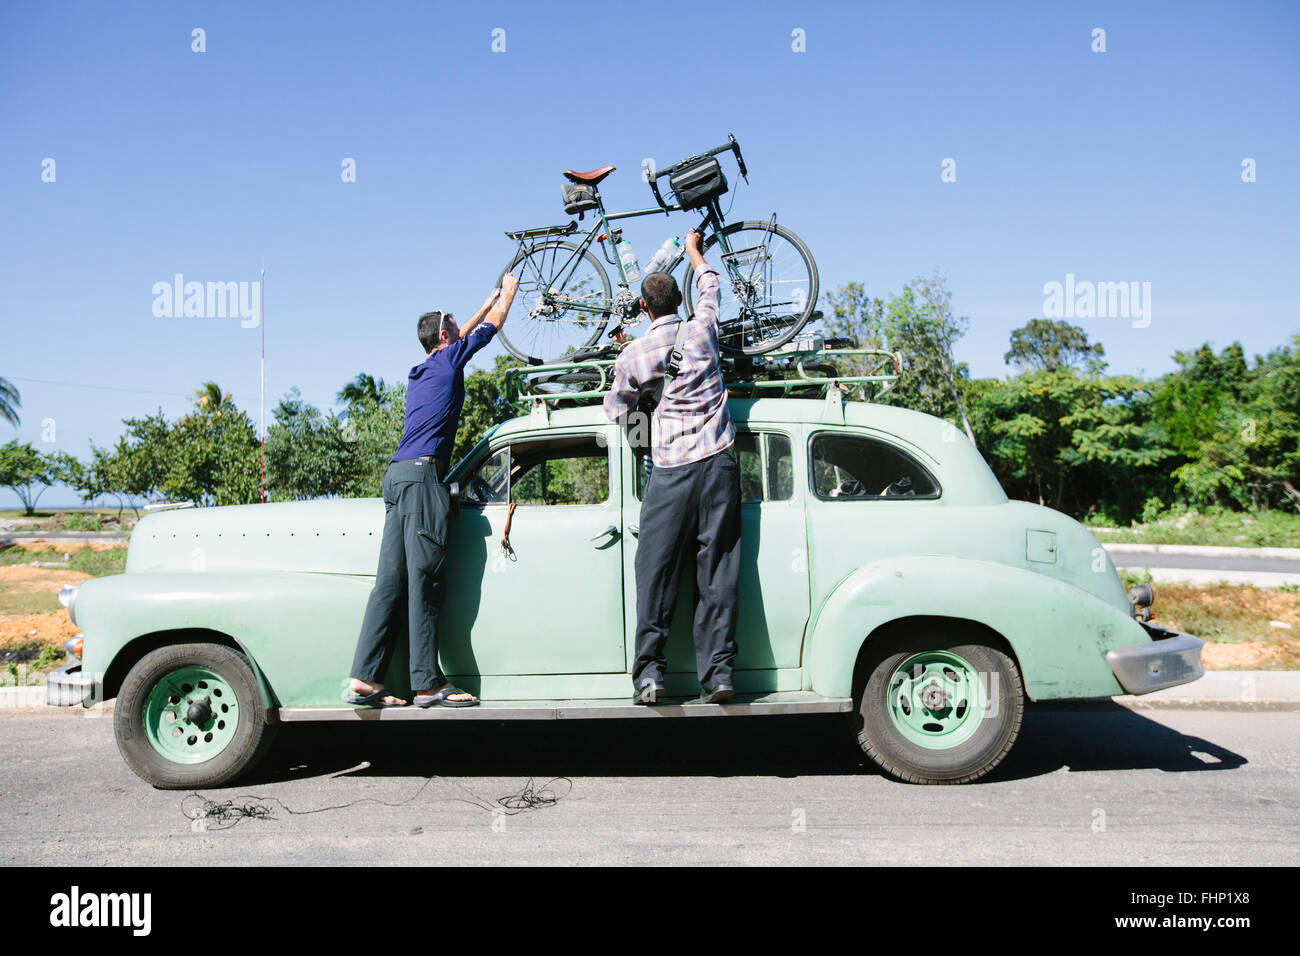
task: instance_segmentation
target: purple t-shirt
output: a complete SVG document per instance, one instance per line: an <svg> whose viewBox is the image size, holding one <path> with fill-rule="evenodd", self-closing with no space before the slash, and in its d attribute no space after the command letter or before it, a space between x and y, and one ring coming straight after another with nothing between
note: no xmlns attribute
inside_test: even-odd
<svg viewBox="0 0 1300 956"><path fill-rule="evenodd" d="M408 378L403 438L391 461L400 461L430 455L446 464L450 459L465 395L463 369L473 355L489 343L497 331L494 325L484 321L468 335L448 346L437 350L422 363L412 368Z"/></svg>

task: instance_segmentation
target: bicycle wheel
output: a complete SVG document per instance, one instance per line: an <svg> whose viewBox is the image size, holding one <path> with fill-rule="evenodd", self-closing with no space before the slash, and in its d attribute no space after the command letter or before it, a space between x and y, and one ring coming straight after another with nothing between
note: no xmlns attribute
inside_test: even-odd
<svg viewBox="0 0 1300 956"><path fill-rule="evenodd" d="M611 285L605 269L589 249L575 256L579 246L569 242L554 240L532 246L517 253L502 271L496 283L509 271L521 280L515 303L516 319L497 335L508 352L526 362L537 364L562 360L568 352L595 344L606 325L612 306ZM601 310L596 312L567 307L574 302Z"/></svg>
<svg viewBox="0 0 1300 956"><path fill-rule="evenodd" d="M768 352L786 343L798 333L813 314L818 294L818 274L812 255L802 240L790 230L766 221L748 220L726 226L722 232L731 251L722 255L719 296L720 347L723 351L753 355ZM688 264L683 289L688 316L694 314L693 272ZM718 232L707 237L702 250L706 255L720 240Z"/></svg>

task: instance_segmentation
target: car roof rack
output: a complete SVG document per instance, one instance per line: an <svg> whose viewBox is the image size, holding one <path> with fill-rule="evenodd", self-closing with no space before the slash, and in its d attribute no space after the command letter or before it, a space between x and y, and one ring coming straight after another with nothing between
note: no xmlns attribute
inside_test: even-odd
<svg viewBox="0 0 1300 956"><path fill-rule="evenodd" d="M831 338L818 333L807 333L774 351L755 356L723 354L723 375L730 397L771 397L826 398L833 387L846 399L876 401L895 387L901 373L902 353L880 349L860 348L852 338ZM520 414L546 414L546 410L602 403L611 386L617 349L612 346L578 351L557 361L506 370L505 378L507 402Z"/></svg>

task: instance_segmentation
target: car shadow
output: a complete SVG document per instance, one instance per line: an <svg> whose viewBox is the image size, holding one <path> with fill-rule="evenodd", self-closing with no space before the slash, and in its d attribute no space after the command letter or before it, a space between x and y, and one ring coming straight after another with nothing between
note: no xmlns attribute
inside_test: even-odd
<svg viewBox="0 0 1300 956"><path fill-rule="evenodd" d="M1171 773L1231 770L1246 765L1246 757L1202 738L1184 734L1158 721L1159 710L1150 717L1109 700L1091 702L1030 704L1018 740L1005 761L986 778L988 782L1028 778L1067 768L1073 772L1151 769Z"/></svg>
<svg viewBox="0 0 1300 956"><path fill-rule="evenodd" d="M575 777L873 775L879 772L863 758L842 715L671 720L457 721L452 720L285 724L268 758L237 785L290 781L348 772L359 776L464 777L492 776ZM1066 768L1077 771L1153 769L1173 773L1236 769L1247 759L1208 740L1186 735L1120 705L1104 702L1080 705L1030 705L1018 741L1007 758L983 783L1031 778Z"/></svg>

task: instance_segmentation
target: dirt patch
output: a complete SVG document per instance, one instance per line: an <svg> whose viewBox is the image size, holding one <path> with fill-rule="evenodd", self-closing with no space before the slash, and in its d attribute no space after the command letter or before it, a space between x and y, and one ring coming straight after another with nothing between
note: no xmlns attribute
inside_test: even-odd
<svg viewBox="0 0 1300 956"><path fill-rule="evenodd" d="M1300 639L1287 639L1277 641L1241 643L1209 643L1204 647L1202 657L1206 670L1300 670Z"/></svg>
<svg viewBox="0 0 1300 956"><path fill-rule="evenodd" d="M86 573L70 569L42 568L19 565L0 566L0 590L11 591L56 591L63 586L79 584L91 577Z"/></svg>
<svg viewBox="0 0 1300 956"><path fill-rule="evenodd" d="M1300 637L1300 594L1228 585L1197 587L1185 585L1165 584L1155 586L1154 621L1200 637L1208 641L1238 643L1286 641ZM1280 627L1269 622L1277 622L1289 627Z"/></svg>
<svg viewBox="0 0 1300 956"><path fill-rule="evenodd" d="M61 650L66 640L81 632L70 620L66 612L62 610L39 614L11 614L0 615L0 649L30 645L37 643Z"/></svg>
<svg viewBox="0 0 1300 956"><path fill-rule="evenodd" d="M31 541L14 541L9 546L35 553L35 560L57 560L65 553L78 553L85 550L100 551L123 547L123 542L95 540L86 541L74 540L51 540L39 539ZM54 557L47 556L52 552Z"/></svg>

